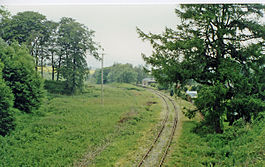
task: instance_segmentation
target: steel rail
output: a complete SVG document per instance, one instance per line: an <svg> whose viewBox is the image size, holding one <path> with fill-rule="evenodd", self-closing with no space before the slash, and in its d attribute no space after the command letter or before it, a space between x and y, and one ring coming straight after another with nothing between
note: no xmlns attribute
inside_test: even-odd
<svg viewBox="0 0 265 167"><path fill-rule="evenodd" d="M169 106L164 96L159 93L156 91L152 89L150 90L152 90L159 96L161 97L166 104L167 112L165 117L163 121L162 122L162 126L157 135L154 141L151 145L146 153L141 160L137 166L138 167L142 166L145 160L148 156L149 154L152 150L157 142L163 131L165 127L165 125L168 120L169 110Z"/></svg>
<svg viewBox="0 0 265 167"><path fill-rule="evenodd" d="M173 106L175 113L174 121L173 124L169 139L168 140L167 142L165 151L163 153L159 162L159 167L161 167L163 164L167 155L171 144L175 133L178 121L178 111L173 99L172 99L166 95L161 93L161 92L155 90L151 88L143 87L149 89L150 89L156 93L159 96L163 99L166 104L167 108L167 113L165 118L162 123L162 127L159 132L151 146L150 146L148 150L141 160L137 166L138 167L142 166L144 162L147 158L157 142L163 131L165 127L165 125L168 120L169 109L169 105L167 102L166 98L170 101Z"/></svg>

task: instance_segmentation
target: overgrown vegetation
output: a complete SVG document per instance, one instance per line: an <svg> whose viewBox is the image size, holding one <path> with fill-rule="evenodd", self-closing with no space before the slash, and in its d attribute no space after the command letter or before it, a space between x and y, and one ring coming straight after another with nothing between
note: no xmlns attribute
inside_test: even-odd
<svg viewBox="0 0 265 167"><path fill-rule="evenodd" d="M29 113L33 112L34 109L38 109L40 107L43 96L43 92L42 81L38 74L36 74L34 70L33 59L29 54L24 46L21 46L16 43L12 43L11 45L6 44L1 38L0 41L0 63L1 65L0 72L1 87L0 116L1 114L0 121L1 126L0 127L1 135L5 136L10 130L14 129L14 120L11 112L13 109L13 107L18 109L23 112Z"/></svg>
<svg viewBox="0 0 265 167"><path fill-rule="evenodd" d="M113 85L105 86L104 97L104 106L100 102L100 86L94 85L88 86L84 94L80 95L70 96L54 94L49 94L48 99L43 107L38 114L31 115L18 113L15 115L17 127L9 136L4 137L0 137L0 166L70 166L84 164L89 162L88 166L111 166L123 159L122 163L136 163L130 160L136 161L137 154L132 152L137 150L142 143L143 138L152 137L150 133L150 128L157 125L160 111L160 107L159 100L152 94L140 88L130 85ZM150 105L150 101L159 103ZM126 161L123 161L129 156L131 158ZM87 158L83 162L82 158ZM146 109L148 103L148 111Z"/></svg>
<svg viewBox="0 0 265 167"><path fill-rule="evenodd" d="M181 136L178 141L178 142L172 151L171 156L168 161L166 166L234 166L263 166L265 162L264 156L265 144L265 140L264 127L265 123L264 118L252 124L246 123L241 119L236 121L232 127L225 126L223 134L213 134L205 133L202 129L195 128L199 125L197 121L187 121L183 122L183 127ZM200 130L195 133L195 129ZM207 133L208 129L205 129Z"/></svg>
<svg viewBox="0 0 265 167"><path fill-rule="evenodd" d="M224 124L224 134L218 134L208 133L213 130L203 126L199 121L204 118L200 115L196 115L196 117L191 120L182 116L179 125L181 129L180 135L176 139L176 135L170 150L169 158L168 156L165 166L171 167L176 166L224 166L263 166L265 161L264 154L265 139L264 134L264 124L265 122L264 115L261 114L252 124L248 123L241 119L234 122L234 126L228 126L228 122ZM176 102L184 112L196 107L192 104L177 97Z"/></svg>
<svg viewBox="0 0 265 167"><path fill-rule="evenodd" d="M153 127L158 125L160 105L154 96L140 88L120 83L140 83L142 79L148 76L142 66L134 67L130 64L115 64L111 67L104 68L104 83L111 83L116 82L105 87L104 98L104 106L100 102L100 90L98 86L90 85L85 88L84 82L88 69L86 59L86 52L100 60L98 51L102 48L93 40L94 32L72 18L62 18L58 23L48 20L40 13L28 11L18 13L12 16L4 7L0 7L0 143L0 166L68 166L77 165L106 166L133 166L140 157L137 151L154 132ZM265 91L264 22L259 20L263 17L265 6L258 4L199 4L197 5L182 5L175 11L182 21L176 30L166 28L165 32L159 35L150 33L146 34L137 28L140 37L144 40L149 40L154 49L150 57L143 55L144 60L152 67L151 72L158 82L158 89L170 89L170 93L174 91L178 94L192 82L197 83L198 97L195 101L196 108L188 109L184 112L190 119L201 113L200 124L195 121L187 121L183 123L183 128L180 140L172 149L172 155L168 162L168 166L260 166L264 164L265 137L264 130ZM44 68L47 64L51 66L52 72L52 80L44 83L48 96L44 97L43 82ZM101 83L101 70L96 70L94 77L97 83Z"/></svg>
<svg viewBox="0 0 265 167"><path fill-rule="evenodd" d="M151 72L161 85L169 85L169 89L173 85L177 93L186 88L190 81L195 81L199 86L198 93L198 97L195 101L196 109L187 108L183 113L191 119L201 114L201 119L194 121L184 121L182 132L178 142L171 147L172 154L166 166L263 166L265 161L264 156L264 127L265 95L264 97L265 83L264 77L265 73L264 38L265 37L263 17L265 6L261 4L201 4L193 5L181 5L176 10L176 14L181 20L181 24L177 26L176 30L166 28L165 32L161 34L146 34L139 29L137 30L141 39L150 41L154 50L151 56L142 55L147 64L152 66Z"/></svg>

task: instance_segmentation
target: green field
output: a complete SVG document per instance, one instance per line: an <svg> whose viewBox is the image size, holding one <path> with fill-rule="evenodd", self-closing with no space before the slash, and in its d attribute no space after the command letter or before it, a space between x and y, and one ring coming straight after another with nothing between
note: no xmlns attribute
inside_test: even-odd
<svg viewBox="0 0 265 167"><path fill-rule="evenodd" d="M139 148L147 143L154 135L159 121L159 116L161 105L158 98L146 90L131 85L121 84L113 84L105 86L104 93L104 106L100 102L100 87L97 85L91 85L86 88L86 92L81 95L69 96L49 94L47 99L41 109L33 114L26 114L16 113L16 120L17 128L8 136L4 137L0 137L0 166L77 166L81 165L92 166L130 166L136 163L141 158L142 154L138 152ZM149 102L156 102L155 104Z"/></svg>

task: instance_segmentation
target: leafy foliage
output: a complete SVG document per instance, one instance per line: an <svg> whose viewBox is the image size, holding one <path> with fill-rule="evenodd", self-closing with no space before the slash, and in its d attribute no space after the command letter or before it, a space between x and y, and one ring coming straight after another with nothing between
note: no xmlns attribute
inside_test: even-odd
<svg viewBox="0 0 265 167"><path fill-rule="evenodd" d="M104 67L103 70L103 83L105 84L109 82L107 78L109 73L110 73L110 72L112 68L113 67ZM96 83L99 84L101 83L101 69L97 69L93 75L93 76L96 80Z"/></svg>
<svg viewBox="0 0 265 167"><path fill-rule="evenodd" d="M142 66L138 66L134 67L130 64L126 63L128 64L114 64L113 66L109 67L105 67L103 70L103 82L106 83L110 83L114 82L121 83L141 83L144 78L148 77L148 75ZM95 72L94 77L96 79L96 83L98 84L101 83L101 69L97 69Z"/></svg>
<svg viewBox="0 0 265 167"><path fill-rule="evenodd" d="M36 12L28 11L24 12L21 12L13 16L12 15L12 19L7 20L8 24L4 27L3 32L4 32L2 38L6 41L10 41L15 40L19 42L20 43L26 42L30 44L31 44L32 41L34 44L34 40L42 33L43 29L43 24L46 18L42 15Z"/></svg>
<svg viewBox="0 0 265 167"><path fill-rule="evenodd" d="M196 5L181 5L176 11L177 15L181 18L181 24L174 30L166 28L165 32L159 35L153 34L145 34L140 29L136 29L143 40L149 40L153 47L155 52L149 57L142 55L147 64L152 65L152 74L156 77L158 82L171 84L175 83L177 87L184 86L191 79L205 87L199 92L199 97L196 103L198 110L204 113L206 121L214 128L217 133L222 133L223 116L231 117L235 113L239 115L237 119L241 117L247 121L256 116L258 112L264 111L264 92L265 86L264 77L264 64L265 60L264 53L264 25L258 20L263 16L265 5L253 4L209 4L200 4ZM235 119L231 118L229 123L232 124ZM206 98L208 94L211 98Z"/></svg>
<svg viewBox="0 0 265 167"><path fill-rule="evenodd" d="M44 83L44 87L49 93L58 94L65 94L65 92L66 86L65 81L59 81L49 80L45 80Z"/></svg>
<svg viewBox="0 0 265 167"><path fill-rule="evenodd" d="M60 68L58 69L64 79L66 79L66 90L69 90L69 93L72 94L78 90L82 90L85 76L88 72L88 68L86 60L86 53L88 52L97 58L98 56L97 48L97 44L93 41L93 37L94 31L88 30L87 27L77 22L71 18L62 18L60 22L59 31L58 44L60 48L61 61Z"/></svg>
<svg viewBox="0 0 265 167"><path fill-rule="evenodd" d="M6 86L5 82L2 77L2 73L3 65L0 60L0 135L4 136L8 134L13 128L14 130L14 119L11 113L12 105L13 107L13 95L9 87L7 86Z"/></svg>
<svg viewBox="0 0 265 167"><path fill-rule="evenodd" d="M90 30L84 25L79 23L71 18L62 18L59 23L47 20L45 16L37 12L27 11L18 13L10 18L8 12L1 8L1 27L1 32L0 34L3 39L10 44L14 41L16 41L21 45L23 44L27 46L32 57L34 57L36 73L40 69L42 78L44 75L44 66L48 65L52 65L52 80L55 80L55 73L57 73L57 80L61 79L66 80L66 89L68 94L72 94L82 90L85 76L88 72L86 57L87 53L99 59L98 52L100 46L93 41L94 31Z"/></svg>
<svg viewBox="0 0 265 167"><path fill-rule="evenodd" d="M3 73L3 77L6 83L11 89L14 96L14 107L19 109L25 112L32 112L33 109L37 109L41 105L41 101L43 96L43 88L42 81L40 77L34 70L34 63L32 57L28 53L28 49L24 46L20 46L16 42L9 46L2 41L1 42L1 49L3 52L0 57L3 63L4 63L4 67L2 73Z"/></svg>
<svg viewBox="0 0 265 167"><path fill-rule="evenodd" d="M137 78L137 74L134 70L132 66L133 65L127 64L123 64L125 65L119 64L114 64L112 67L110 72L107 77L109 82L127 83L131 83L136 82Z"/></svg>

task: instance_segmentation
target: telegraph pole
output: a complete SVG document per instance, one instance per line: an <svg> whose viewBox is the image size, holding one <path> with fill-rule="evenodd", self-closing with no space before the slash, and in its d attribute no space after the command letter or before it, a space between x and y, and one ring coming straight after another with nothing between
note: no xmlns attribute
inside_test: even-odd
<svg viewBox="0 0 265 167"><path fill-rule="evenodd" d="M102 52L101 66L101 104L104 105L103 94L103 59L104 55Z"/></svg>

